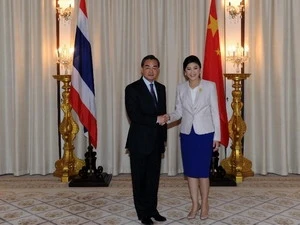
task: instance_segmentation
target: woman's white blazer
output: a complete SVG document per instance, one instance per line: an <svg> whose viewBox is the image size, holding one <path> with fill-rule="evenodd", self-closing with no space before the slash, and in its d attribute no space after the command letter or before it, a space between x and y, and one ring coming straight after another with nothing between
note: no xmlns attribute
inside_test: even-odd
<svg viewBox="0 0 300 225"><path fill-rule="evenodd" d="M194 130L196 134L204 134L214 132L214 141L220 141L220 119L219 114L217 92L215 83L210 81L204 80L202 79L198 88L195 99L194 103L193 103L189 85L188 81L178 85L177 87L175 111L169 114L170 118L169 123L173 122L177 120L181 119L181 123L180 132L184 134L190 134L193 125Z"/></svg>

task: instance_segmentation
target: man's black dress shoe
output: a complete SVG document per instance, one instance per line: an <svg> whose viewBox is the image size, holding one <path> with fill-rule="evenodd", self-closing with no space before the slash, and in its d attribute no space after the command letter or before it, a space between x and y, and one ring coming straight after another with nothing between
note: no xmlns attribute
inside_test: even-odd
<svg viewBox="0 0 300 225"><path fill-rule="evenodd" d="M153 223L153 222L150 217L144 217L141 219L141 223L147 225L152 225Z"/></svg>
<svg viewBox="0 0 300 225"><path fill-rule="evenodd" d="M159 215L161 214L157 214L152 217L157 221L162 222L167 220L166 217Z"/></svg>

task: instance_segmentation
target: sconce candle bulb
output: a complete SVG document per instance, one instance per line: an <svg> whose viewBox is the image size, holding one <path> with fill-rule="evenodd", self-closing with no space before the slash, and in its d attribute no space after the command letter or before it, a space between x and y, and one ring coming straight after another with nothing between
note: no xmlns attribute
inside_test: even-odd
<svg viewBox="0 0 300 225"><path fill-rule="evenodd" d="M234 67L236 67L236 72L239 73L240 73L240 66L249 59L249 48L247 47L244 48L239 45L239 43L237 43L237 45L235 47L231 46L229 47L227 52L226 61L228 61L232 62Z"/></svg>
<svg viewBox="0 0 300 225"><path fill-rule="evenodd" d="M230 1L227 7L227 11L231 17L233 19L234 19L238 16L240 16L241 19L242 17L242 13L244 10L244 6L241 1L240 4L235 6L231 4L231 3Z"/></svg>
<svg viewBox="0 0 300 225"><path fill-rule="evenodd" d="M68 70L73 59L73 55L74 49L72 48L67 48L65 44L63 47L58 49L57 52L57 63L61 64L64 67L65 71L65 75L69 74L68 73Z"/></svg>
<svg viewBox="0 0 300 225"><path fill-rule="evenodd" d="M59 19L63 18L65 22L67 22L71 20L72 19L71 15L72 17L72 9L74 5L74 2L71 0L59 0L58 3L59 7L58 5L57 10L59 17Z"/></svg>

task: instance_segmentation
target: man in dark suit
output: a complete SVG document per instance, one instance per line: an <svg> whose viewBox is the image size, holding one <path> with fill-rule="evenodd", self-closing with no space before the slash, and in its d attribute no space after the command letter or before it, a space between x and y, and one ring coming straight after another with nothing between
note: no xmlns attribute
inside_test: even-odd
<svg viewBox="0 0 300 225"><path fill-rule="evenodd" d="M166 221L165 217L161 216L157 210L157 196L159 184L161 161L161 156L165 150L165 143L167 138L166 115L166 93L165 86L155 80L159 74L160 63L158 59L152 55L145 56L141 63L141 71L142 77L138 80L128 85L125 90L125 103L126 109L130 122L130 126L126 143L126 147L129 151L130 156L131 174L132 181L134 202L137 215L142 224L153 224L152 217L157 221Z"/></svg>

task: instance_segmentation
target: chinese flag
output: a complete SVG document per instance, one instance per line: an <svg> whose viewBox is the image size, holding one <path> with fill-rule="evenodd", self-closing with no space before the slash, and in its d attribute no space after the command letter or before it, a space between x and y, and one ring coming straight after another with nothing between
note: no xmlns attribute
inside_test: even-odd
<svg viewBox="0 0 300 225"><path fill-rule="evenodd" d="M226 147L228 146L229 136L228 122L226 108L225 99L225 95L223 77L222 68L220 47L219 40L219 36L217 16L215 0L212 0L211 3L206 36L205 53L204 59L203 74L204 79L212 81L216 83L219 110L221 127L221 144Z"/></svg>

